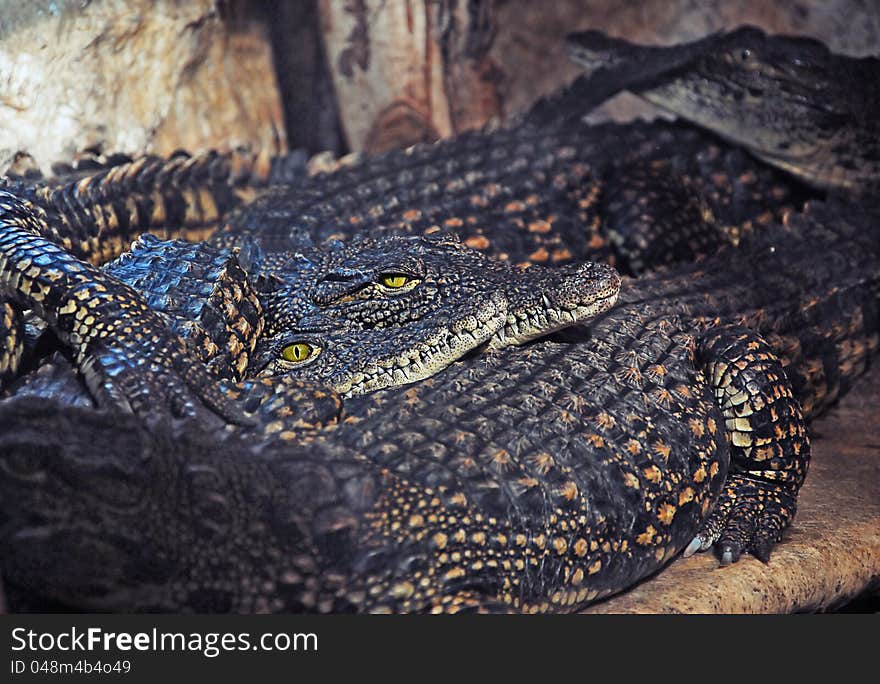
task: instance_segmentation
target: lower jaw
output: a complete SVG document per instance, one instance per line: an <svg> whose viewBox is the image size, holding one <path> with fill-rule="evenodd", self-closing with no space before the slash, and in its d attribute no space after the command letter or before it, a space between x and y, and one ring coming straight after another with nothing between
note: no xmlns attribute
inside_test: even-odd
<svg viewBox="0 0 880 684"><path fill-rule="evenodd" d="M413 365L395 367L391 372L391 376L396 370L406 373L407 377L402 380L389 379L382 377L360 382L353 386L347 383L332 383L333 388L344 398L349 398L355 396L406 385L425 380L435 375L462 358L471 356L486 348L493 338L490 334L481 340L475 342L460 352L447 351L434 357L429 361L421 363L419 370L407 372L403 369ZM448 351L456 340L452 340L446 346ZM487 327L493 327L491 320Z"/></svg>

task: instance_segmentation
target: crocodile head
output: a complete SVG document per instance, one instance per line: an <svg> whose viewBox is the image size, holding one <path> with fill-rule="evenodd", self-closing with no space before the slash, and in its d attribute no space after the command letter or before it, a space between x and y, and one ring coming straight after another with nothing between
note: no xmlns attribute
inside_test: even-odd
<svg viewBox="0 0 880 684"><path fill-rule="evenodd" d="M756 27L745 26L725 34L715 34L691 43L666 47L637 45L593 30L568 36L570 56L590 73L612 69L621 75L620 87L631 90L658 106L750 149L755 155L817 187L859 188L880 181L880 128L874 113L880 103L875 85L880 79L880 62L875 58L858 59L832 54L824 44L810 38L768 35ZM639 77L635 65L652 65L649 74Z"/></svg>
<svg viewBox="0 0 880 684"><path fill-rule="evenodd" d="M253 372L262 377L287 373L325 384L347 396L425 379L480 346L497 348L521 343L586 320L611 307L616 300L621 279L610 266L591 263L559 269L523 268L496 261L450 236L394 237L340 243L327 251L293 257L288 275L280 268L275 274L281 286L262 294L267 330L257 349Z"/></svg>

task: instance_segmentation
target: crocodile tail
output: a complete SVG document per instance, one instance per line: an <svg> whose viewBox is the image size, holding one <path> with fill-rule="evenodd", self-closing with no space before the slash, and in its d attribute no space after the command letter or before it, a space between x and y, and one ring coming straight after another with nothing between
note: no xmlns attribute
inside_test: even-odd
<svg viewBox="0 0 880 684"><path fill-rule="evenodd" d="M110 166L100 167L90 173L73 172L74 178L29 187L22 184L8 189L43 209L48 217L40 229L41 235L81 258L96 264L103 263L126 251L131 240L147 231L166 238L178 237L194 241L206 239L230 211L253 197L271 176L269 163L250 153L235 151L223 153L212 151L195 157L179 151L168 158L148 156Z"/></svg>
<svg viewBox="0 0 880 684"><path fill-rule="evenodd" d="M212 575L212 565L221 573L232 566L220 545L232 538L247 539L233 505L239 495L236 478L248 473L248 466L230 473L217 463L235 464L246 449L237 442L226 445L217 435L192 423L146 429L136 417L62 406L41 397L24 397L0 404L0 555L4 560L4 579L26 595L36 595L68 606L87 610L176 611L183 607L208 613L247 609L246 605L230 603L238 587ZM244 577L258 577L272 549L263 549L255 539L253 564L244 569ZM297 526L285 527L285 551L305 553ZM271 482L257 494L253 488L254 506L271 510Z"/></svg>

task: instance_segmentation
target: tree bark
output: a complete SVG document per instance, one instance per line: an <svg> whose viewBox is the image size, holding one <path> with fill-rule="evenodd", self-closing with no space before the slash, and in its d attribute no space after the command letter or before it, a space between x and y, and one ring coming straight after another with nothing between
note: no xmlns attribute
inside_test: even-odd
<svg viewBox="0 0 880 684"><path fill-rule="evenodd" d="M321 21L330 69L335 84L342 125L351 150L372 152L432 140L482 125L488 119L502 112L496 91L497 69L486 53L492 36L491 3L484 0L409 0L398 2L384 2L380 0L320 0Z"/></svg>

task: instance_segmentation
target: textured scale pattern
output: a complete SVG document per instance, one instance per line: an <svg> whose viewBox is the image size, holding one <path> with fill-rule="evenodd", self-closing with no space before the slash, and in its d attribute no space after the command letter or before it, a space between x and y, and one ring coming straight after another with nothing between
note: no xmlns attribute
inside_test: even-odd
<svg viewBox="0 0 880 684"><path fill-rule="evenodd" d="M217 383L203 366L190 363L183 341L168 330L165 321L131 288L44 238L39 233L46 224L46 217L40 208L5 192L0 192L0 210L3 216L0 234L0 281L3 293L24 308L29 308L50 324L63 342L69 344L86 383L100 405L145 413L151 404L160 401L180 415L195 415L199 409L192 393L219 414L234 422L243 419L224 397Z"/></svg>
<svg viewBox="0 0 880 684"><path fill-rule="evenodd" d="M164 242L147 233L133 243L130 250L104 267L104 271L145 295L145 302L152 309L169 315L169 330L186 338L200 360L219 376L237 381L243 379L263 328L263 314L262 305L245 272L228 250L213 249L203 244L189 244L181 241Z"/></svg>
<svg viewBox="0 0 880 684"><path fill-rule="evenodd" d="M146 157L61 181L29 185L20 181L2 181L8 191L42 209L46 216L35 232L76 256L100 264L123 253L131 240L147 230L163 237L206 238L224 221L227 227L213 240L216 245L240 247L257 239L268 253L250 276L254 280L271 276L275 268L286 266L292 251L307 249L326 239L367 235L451 232L461 235L467 245L516 264L561 265L590 259L613 263L625 270L638 270L708 252L778 215L786 204L798 201L800 191L736 152L700 134L664 124L636 124L612 129L568 122L539 126L525 122L507 129L469 133L457 139L396 152L294 185L278 185L247 205L264 183L247 155L210 153L200 156ZM0 380L6 382L15 375L23 357L20 313L0 318L6 344L0 351ZM268 181L289 180L302 163L295 154L276 163ZM243 375L244 355L233 375ZM630 152L618 159L621 141Z"/></svg>
<svg viewBox="0 0 880 684"><path fill-rule="evenodd" d="M220 217L249 197L264 183L250 157L236 153L222 154L212 152L196 157L181 154L168 158L146 157L89 173L74 173L70 179L33 182L0 178L0 190L7 203L0 221L0 227L25 225L30 234L38 239L31 246L23 239L16 244L23 248L45 243L54 245L50 253L59 254L59 246L68 254L97 265L119 256L126 251L132 240L148 230L169 237L183 236L193 240L205 238L215 230ZM0 331L6 343L0 350L0 382L5 383L16 374L24 354L24 341L19 333L24 324L21 310L0 299L4 314L0 319ZM6 296L15 296L16 283L6 283L2 288ZM34 268L53 265L44 256ZM6 259L17 259L22 255L7 253Z"/></svg>
<svg viewBox="0 0 880 684"><path fill-rule="evenodd" d="M231 247L241 235L256 237L267 252L303 249L329 239L349 239L357 235L408 234L448 231L459 235L467 245L512 263L554 265L592 260L609 262L624 273L710 252L722 242L736 242L742 234L780 217L785 206L798 203L803 191L737 151L691 130L663 123L595 126L571 123L561 126L532 127L527 124L508 129L466 133L454 139L394 152L308 180L296 187L275 187L233 213L213 242ZM687 206L695 201L694 224L676 219L685 188ZM632 193L641 198L638 213L627 212L620 204L631 204Z"/></svg>
<svg viewBox="0 0 880 684"><path fill-rule="evenodd" d="M322 406L339 416L301 429L278 418L276 393L260 426L213 431L185 421L148 433L130 419L110 427L101 412L53 408L28 398L0 404L0 512L5 532L0 541L7 579L70 605L99 609L254 611L569 611L648 576L696 540L719 539L723 562L742 551L763 555L795 513L791 496L806 471L809 450L802 423L827 406L863 368L878 345L880 262L877 214L849 206L810 205L806 211L709 259L624 283L619 305L583 327L531 345L474 356L452 365L421 384L350 399L342 410L328 391L301 385L297 411Z"/></svg>

